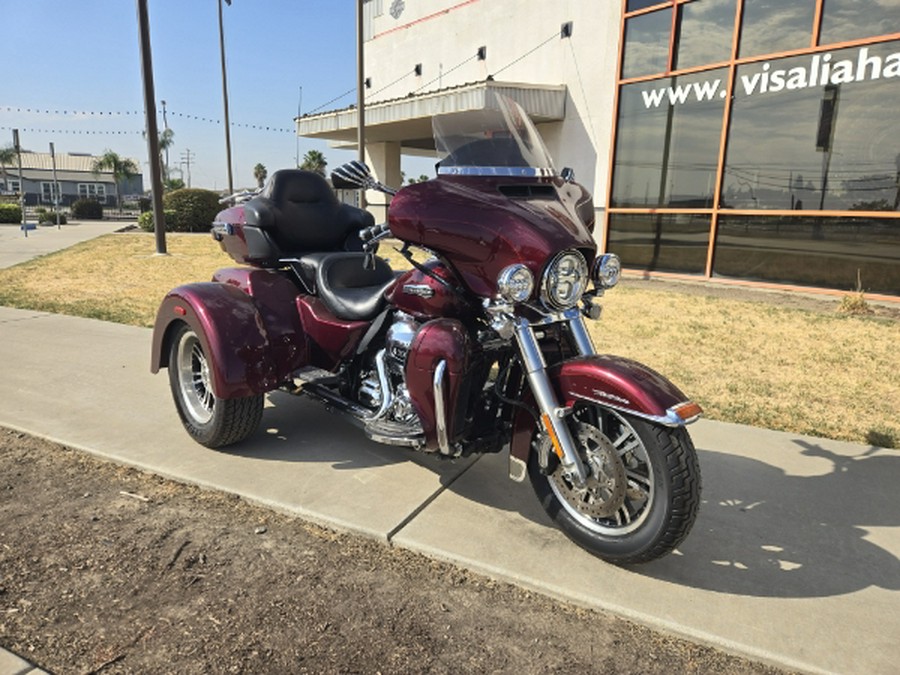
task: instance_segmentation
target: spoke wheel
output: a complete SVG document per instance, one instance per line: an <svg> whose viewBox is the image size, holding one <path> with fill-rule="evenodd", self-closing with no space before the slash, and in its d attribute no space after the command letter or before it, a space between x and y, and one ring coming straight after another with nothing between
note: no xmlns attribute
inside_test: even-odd
<svg viewBox="0 0 900 675"><path fill-rule="evenodd" d="M261 419L264 402L263 395L226 399L219 398L214 391L211 370L213 366L197 334L187 324L183 324L175 331L170 344L169 373L170 387L179 415L186 430L196 441L208 447L215 448L237 443L251 435L257 428Z"/></svg>
<svg viewBox="0 0 900 675"><path fill-rule="evenodd" d="M669 428L598 406L585 406L576 411L570 427L588 476L584 486L576 486L559 462L549 462L550 469L542 469L540 457L549 457L552 452L548 439L541 433L536 433L529 471L532 484L546 512L571 539L602 558L620 564L645 562L669 553L686 537L695 519L700 499L700 474L695 450L684 428Z"/></svg>

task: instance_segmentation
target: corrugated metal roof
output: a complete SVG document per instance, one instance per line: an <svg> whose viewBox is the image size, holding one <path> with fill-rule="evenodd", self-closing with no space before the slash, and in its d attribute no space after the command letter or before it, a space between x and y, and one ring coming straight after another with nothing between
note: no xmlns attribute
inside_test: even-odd
<svg viewBox="0 0 900 675"><path fill-rule="evenodd" d="M487 80L405 97L367 104L365 114L367 140L376 141L390 140L401 141L432 135L430 121L433 116L482 109L486 108L487 92L491 90L516 100L537 123L564 120L567 91L564 85L557 86L499 82ZM298 136L322 138L334 141L350 141L356 139L357 113L355 106L338 110L297 118Z"/></svg>
<svg viewBox="0 0 900 675"><path fill-rule="evenodd" d="M97 157L89 155L62 153L56 153L56 163L57 173L61 171L87 173L93 176L92 167ZM22 151L21 156L23 169L52 170L53 166L51 153ZM141 167L138 160L131 158L136 167ZM14 160L13 169L18 165ZM110 172L104 171L100 175ZM11 168L7 165L7 171Z"/></svg>

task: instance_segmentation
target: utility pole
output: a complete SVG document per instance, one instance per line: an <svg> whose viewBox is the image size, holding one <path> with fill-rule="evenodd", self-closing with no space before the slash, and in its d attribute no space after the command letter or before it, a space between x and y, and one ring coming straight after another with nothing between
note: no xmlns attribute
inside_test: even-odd
<svg viewBox="0 0 900 675"><path fill-rule="evenodd" d="M191 174L190 167L192 162L195 155L190 149L186 149L186 150L182 152L181 159L182 163L186 164L187 170L187 187L190 188L191 186Z"/></svg>
<svg viewBox="0 0 900 675"><path fill-rule="evenodd" d="M297 121L295 125L296 144L295 163L295 168L300 168L299 155L300 146L299 135L297 132L296 124L298 124L301 116L302 98L302 85L299 88L299 94L297 114Z"/></svg>
<svg viewBox="0 0 900 675"><path fill-rule="evenodd" d="M14 147L17 155L19 184L19 196L21 215L21 227L27 239L28 233L25 211L25 194L22 168L21 151L18 128L12 130Z"/></svg>
<svg viewBox="0 0 900 675"><path fill-rule="evenodd" d="M164 165L165 169L163 173L166 180L170 179L169 178L169 164L168 143L164 151ZM166 101L162 99L161 103L162 107L162 112L164 127L164 134L168 128L166 112Z"/></svg>
<svg viewBox="0 0 900 675"><path fill-rule="evenodd" d="M357 132L358 158L360 162L365 163L365 90L364 83L365 79L364 70L364 0L357 0L357 15L356 19L357 39L357 102L358 124ZM366 195L364 189L360 194L360 208L366 208Z"/></svg>
<svg viewBox="0 0 900 675"><path fill-rule="evenodd" d="M234 194L233 183L231 151L229 107L228 100L224 35L222 0L218 0L218 14L220 47L222 82L224 109L224 116L226 147L228 190L228 194ZM229 6L231 5L231 0L224 0Z"/></svg>
<svg viewBox="0 0 900 675"><path fill-rule="evenodd" d="M61 230L59 205L60 195L59 184L57 180L57 171L54 142L50 142L49 145L51 157L53 182L52 187L52 193L56 219L57 228Z"/></svg>
<svg viewBox="0 0 900 675"><path fill-rule="evenodd" d="M153 77L147 0L136 0L138 20L145 112L149 162L151 177L151 191L156 248L158 255L166 255L165 227L162 197L163 190L160 160L158 130L156 115L156 103Z"/></svg>

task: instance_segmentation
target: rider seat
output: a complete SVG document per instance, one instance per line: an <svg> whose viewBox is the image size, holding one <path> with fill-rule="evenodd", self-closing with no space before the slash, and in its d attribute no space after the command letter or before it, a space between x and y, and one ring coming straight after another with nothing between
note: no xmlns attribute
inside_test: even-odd
<svg viewBox="0 0 900 675"><path fill-rule="evenodd" d="M384 293L394 282L395 274L385 260L373 256L374 268L365 267L366 254L353 252L327 252L302 255L294 268L306 285L320 298L331 313L340 319L354 321L366 321L375 318L386 303Z"/></svg>

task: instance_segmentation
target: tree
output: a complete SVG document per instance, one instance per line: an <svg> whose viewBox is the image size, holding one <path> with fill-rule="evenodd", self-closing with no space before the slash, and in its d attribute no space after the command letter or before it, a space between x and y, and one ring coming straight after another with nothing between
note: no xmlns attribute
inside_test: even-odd
<svg viewBox="0 0 900 675"><path fill-rule="evenodd" d="M253 173L254 177L257 182L259 189L263 188L266 179L268 174L266 167L263 164L259 163L253 168Z"/></svg>
<svg viewBox="0 0 900 675"><path fill-rule="evenodd" d="M15 148L11 145L6 147L0 148L0 174L2 174L5 189L6 185L6 179L7 177L6 166L11 165L15 162L16 156Z"/></svg>
<svg viewBox="0 0 900 675"><path fill-rule="evenodd" d="M121 212L121 197L119 189L119 184L131 178L139 173L139 169L133 160L121 157L116 153L107 149L102 156L95 158L92 167L92 172L96 175L106 172L113 174L117 206Z"/></svg>
<svg viewBox="0 0 900 675"><path fill-rule="evenodd" d="M174 143L174 133L170 128L165 128L159 135L159 139L158 144L161 157L163 169L163 181L166 182L169 178L168 154L168 150Z"/></svg>
<svg viewBox="0 0 900 675"><path fill-rule="evenodd" d="M327 162L322 152L315 150L310 150L304 155L303 160L299 168L304 170L313 172L325 177L325 171L327 164Z"/></svg>

